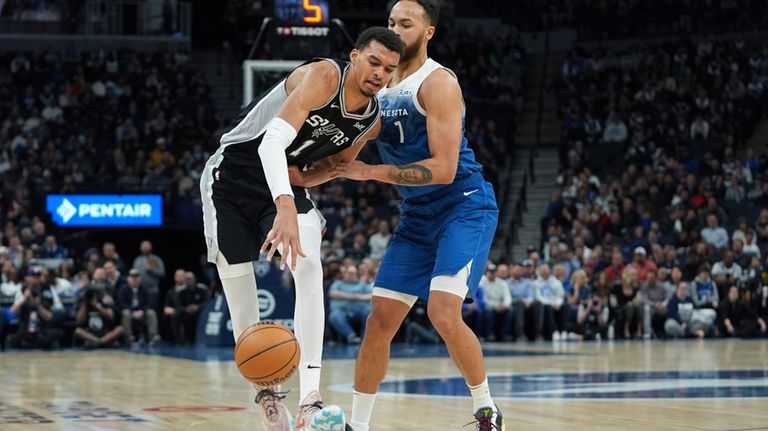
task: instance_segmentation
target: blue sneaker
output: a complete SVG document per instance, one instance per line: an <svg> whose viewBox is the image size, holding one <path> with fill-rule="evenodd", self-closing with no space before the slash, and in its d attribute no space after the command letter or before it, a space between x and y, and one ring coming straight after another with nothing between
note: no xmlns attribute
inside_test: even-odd
<svg viewBox="0 0 768 431"><path fill-rule="evenodd" d="M342 408L337 405L329 405L318 412L313 416L310 425L306 429L314 431L348 431L352 429L346 424L345 414Z"/></svg>

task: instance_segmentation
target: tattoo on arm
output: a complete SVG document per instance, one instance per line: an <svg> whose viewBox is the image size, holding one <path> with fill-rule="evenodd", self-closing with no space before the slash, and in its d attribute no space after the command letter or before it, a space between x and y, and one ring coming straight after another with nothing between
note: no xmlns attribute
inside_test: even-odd
<svg viewBox="0 0 768 431"><path fill-rule="evenodd" d="M418 164L412 164L408 165L390 168L389 177L398 184L409 185L421 185L429 183L433 178L432 172L427 168Z"/></svg>

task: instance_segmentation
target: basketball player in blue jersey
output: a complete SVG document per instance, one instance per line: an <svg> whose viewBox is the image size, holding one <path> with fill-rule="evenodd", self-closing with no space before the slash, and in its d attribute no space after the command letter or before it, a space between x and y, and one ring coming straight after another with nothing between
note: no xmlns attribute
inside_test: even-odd
<svg viewBox="0 0 768 431"><path fill-rule="evenodd" d="M222 135L220 148L207 162L201 181L208 260L216 264L230 311L236 341L245 329L259 321L259 302L252 262L267 250L269 259L280 252L280 269L290 266L296 287L295 331L302 352L299 370L301 400L294 429L336 431L345 428L343 412L328 406L321 416L317 414L323 407L319 390L325 312L320 255L324 221L304 187L328 181L331 175L327 169L313 169L315 165L330 166L354 159L366 141L376 137L380 129L379 108L375 95L391 79L405 45L392 31L382 27L375 27L362 32L350 56L350 62L328 59L316 59L306 62L245 109L229 131ZM256 401L262 408L264 425L268 431L292 431L294 424L277 386L257 387Z"/></svg>
<svg viewBox="0 0 768 431"><path fill-rule="evenodd" d="M356 160L337 169L343 177L358 180L375 180L394 184L403 198L399 223L380 266L373 293L372 306L355 369L355 389L350 426L355 431L367 431L378 387L385 376L390 354L390 343L405 317L418 298L428 300L428 317L447 345L451 357L464 377L472 395L476 428L483 431L504 430L502 415L491 398L480 345L475 335L462 321L461 308L466 296L473 298L483 272L497 224L498 211L492 186L484 180L478 163L463 134L465 108L460 87L454 73L427 57L427 45L434 33L440 7L435 0L401 0L394 5L389 16L389 26L407 45L391 83L378 94L382 124L377 144L384 165L368 165Z"/></svg>

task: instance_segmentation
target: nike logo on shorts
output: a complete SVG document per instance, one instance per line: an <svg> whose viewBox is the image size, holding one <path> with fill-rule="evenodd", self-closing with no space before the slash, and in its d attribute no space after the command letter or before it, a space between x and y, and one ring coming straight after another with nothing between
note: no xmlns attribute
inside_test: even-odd
<svg viewBox="0 0 768 431"><path fill-rule="evenodd" d="M474 190L466 192L463 192L464 197L465 196L468 196L480 190L478 189L474 189Z"/></svg>
<svg viewBox="0 0 768 431"><path fill-rule="evenodd" d="M310 369L320 369L323 367L319 366L308 365L307 368Z"/></svg>

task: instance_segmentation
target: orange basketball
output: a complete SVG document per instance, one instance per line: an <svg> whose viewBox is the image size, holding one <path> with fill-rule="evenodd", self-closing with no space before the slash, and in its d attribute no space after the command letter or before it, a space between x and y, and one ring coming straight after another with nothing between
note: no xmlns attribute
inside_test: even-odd
<svg viewBox="0 0 768 431"><path fill-rule="evenodd" d="M255 384L266 386L277 385L286 380L294 373L298 366L300 358L300 352L299 345L292 331L283 325L268 321L264 321L253 325L246 329L238 338L235 348L235 361L240 372L246 379Z"/></svg>

